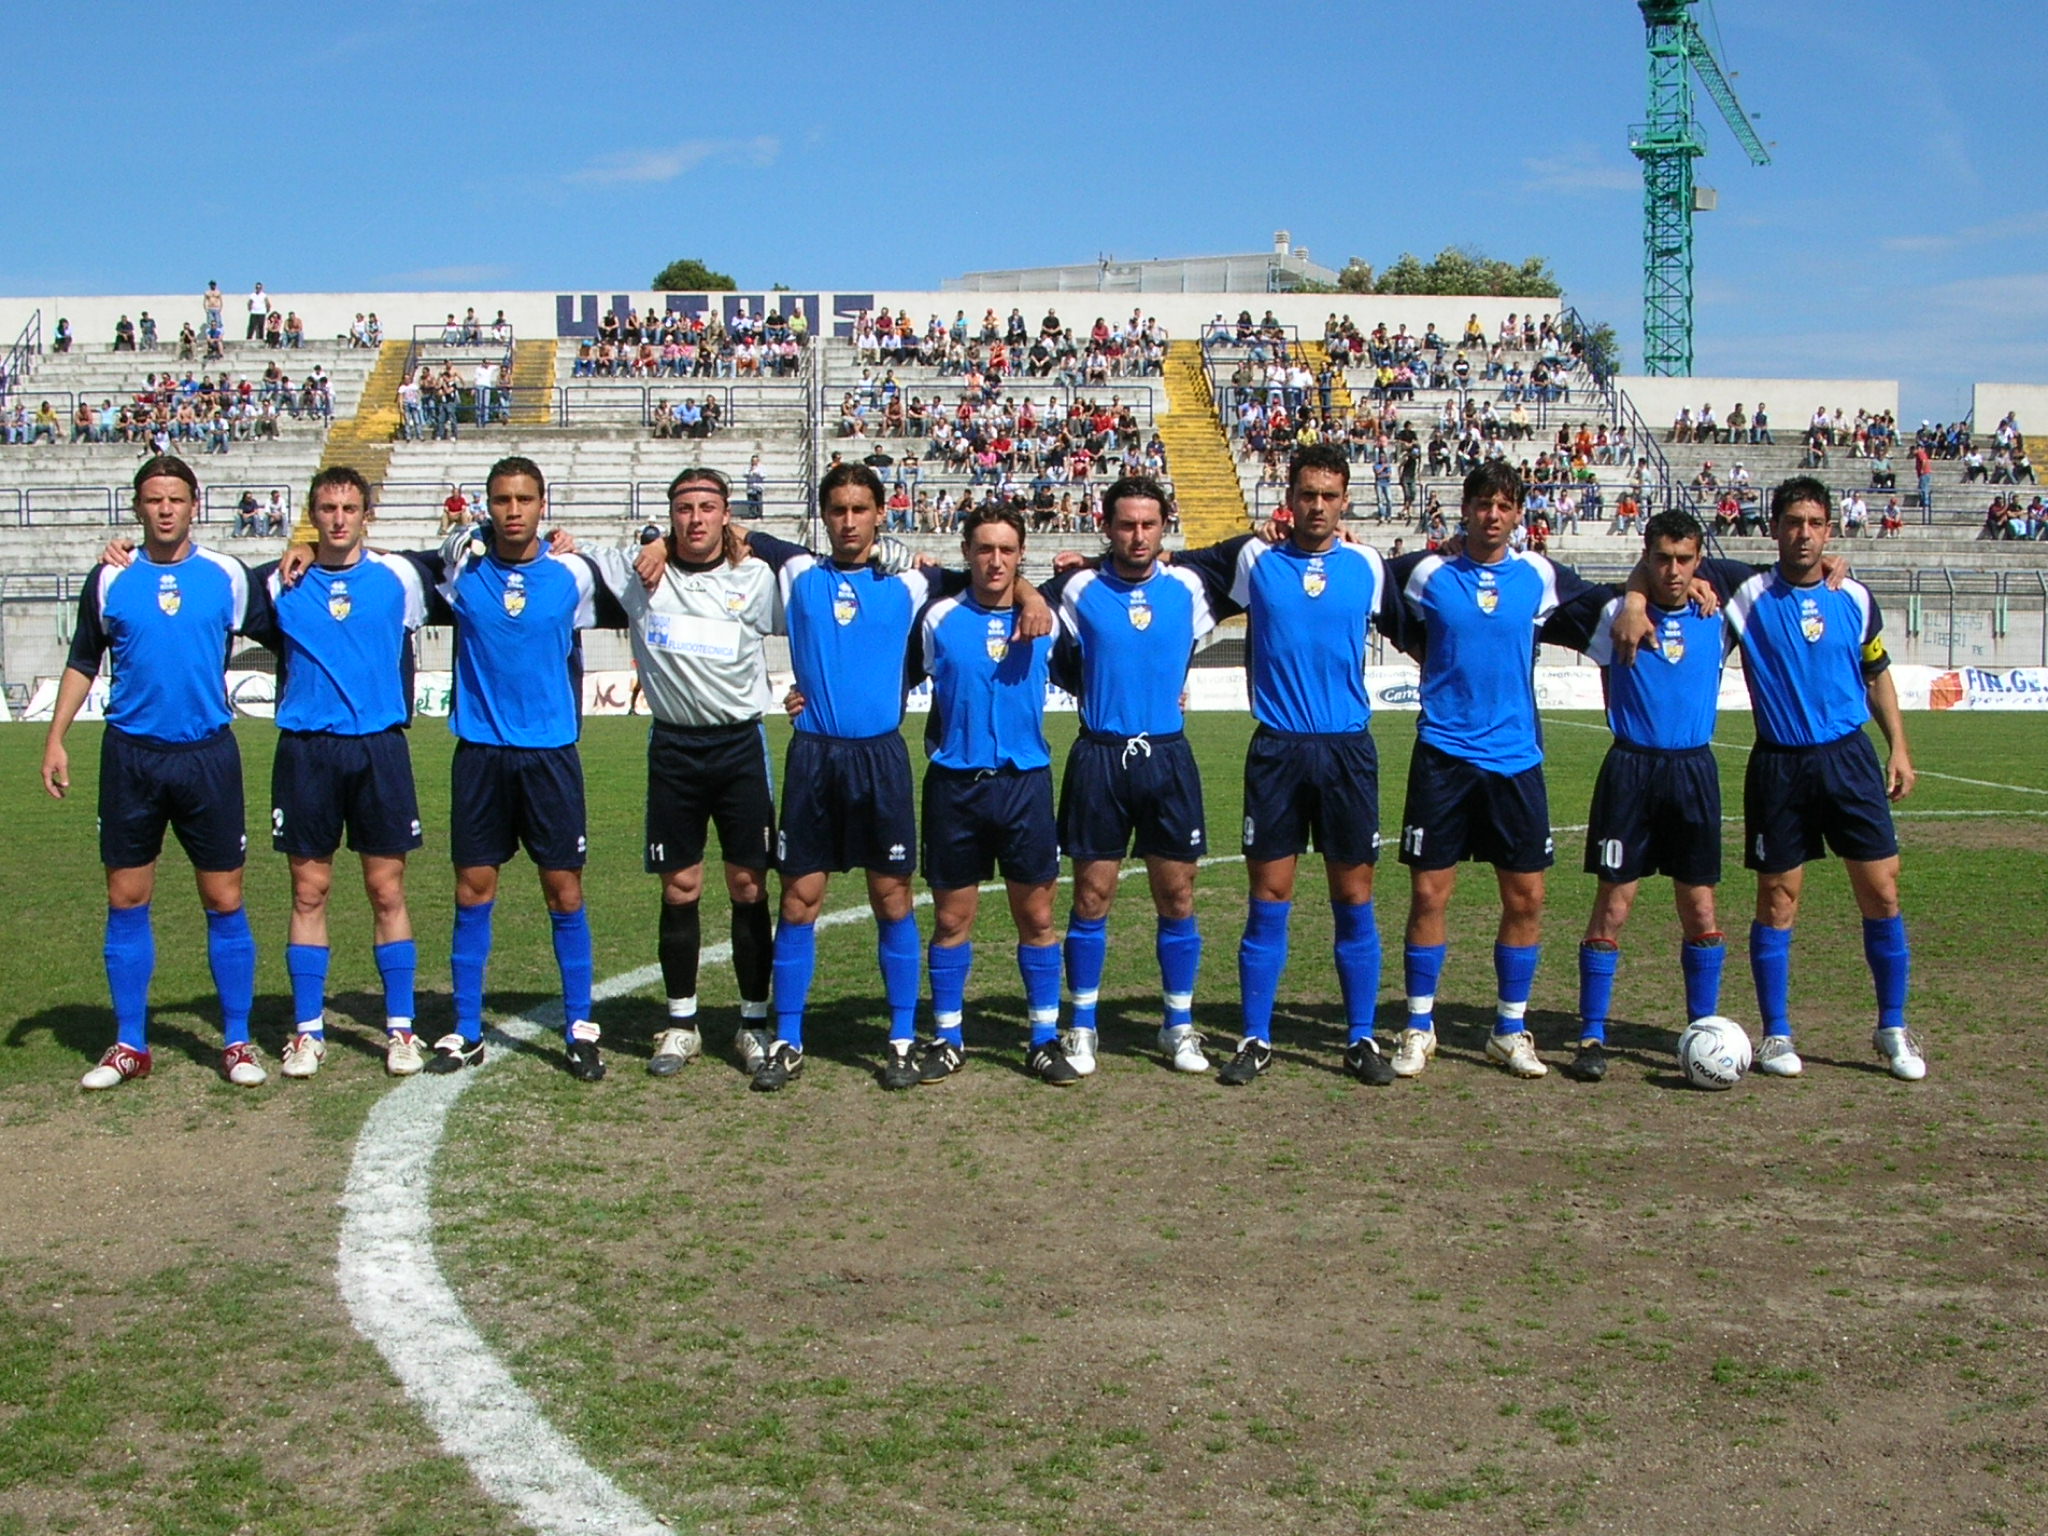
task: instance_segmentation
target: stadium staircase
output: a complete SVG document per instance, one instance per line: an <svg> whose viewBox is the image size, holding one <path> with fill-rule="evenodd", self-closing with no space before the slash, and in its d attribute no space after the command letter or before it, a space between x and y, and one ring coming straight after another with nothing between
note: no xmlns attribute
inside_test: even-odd
<svg viewBox="0 0 2048 1536"><path fill-rule="evenodd" d="M1169 342L1164 377L1169 408L1155 426L1165 445L1184 537L1190 547L1203 546L1245 531L1249 518L1233 455L1215 408L1199 343L1191 339Z"/></svg>
<svg viewBox="0 0 2048 1536"><path fill-rule="evenodd" d="M374 486L380 486L387 476L394 445L402 420L397 395L404 378L410 344L401 340L384 340L375 366L365 381L353 415L336 420L329 432L320 465L321 470L345 464L362 474Z"/></svg>
<svg viewBox="0 0 2048 1536"><path fill-rule="evenodd" d="M512 396L508 424L513 427L545 427L551 423L559 343L553 338L516 341L509 380Z"/></svg>

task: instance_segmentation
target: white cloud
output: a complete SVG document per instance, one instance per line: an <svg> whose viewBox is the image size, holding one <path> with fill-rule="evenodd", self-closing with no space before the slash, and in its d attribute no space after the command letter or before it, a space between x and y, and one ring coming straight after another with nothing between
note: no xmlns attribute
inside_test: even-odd
<svg viewBox="0 0 2048 1536"><path fill-rule="evenodd" d="M2014 240L2035 238L2048 233L2048 210L2037 210L2010 218L1961 228L1937 234L1894 236L1880 242L1885 250L1905 253L1938 253Z"/></svg>
<svg viewBox="0 0 2048 1536"><path fill-rule="evenodd" d="M762 167L772 164L780 153L780 139L766 135L745 139L695 139L671 146L619 152L598 157L588 166L564 178L573 183L596 184L660 183L671 181L709 161L726 160Z"/></svg>
<svg viewBox="0 0 2048 1536"><path fill-rule="evenodd" d="M1527 177L1522 186L1523 193L1582 195L1638 190L1642 184L1640 168L1606 159L1591 145L1579 144L1556 156L1525 158L1523 164Z"/></svg>

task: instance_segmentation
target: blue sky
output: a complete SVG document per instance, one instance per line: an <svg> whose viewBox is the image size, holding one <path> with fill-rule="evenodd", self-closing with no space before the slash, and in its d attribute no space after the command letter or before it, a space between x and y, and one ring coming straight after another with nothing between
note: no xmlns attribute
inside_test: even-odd
<svg viewBox="0 0 2048 1536"><path fill-rule="evenodd" d="M1625 132L1644 112L1643 26L1630 0L1388 0L1343 4L1097 4L676 7L366 2L345 6L19 6L9 20L9 147L0 218L0 293L183 291L216 276L231 291L259 278L279 292L423 287L639 289L668 258L692 254L754 286L918 288L978 267L1260 249L1283 226L1331 266L1468 243L1505 258L1546 255L1583 313L1615 324L1632 365L1640 360L1640 177ZM1899 377L1908 416L1960 414L1973 379L2048 380L2048 115L2040 107L2048 7L1972 0L1717 0L1698 9L1777 160L1754 170L1716 119L1698 175L1720 191L1720 210L1698 220L1698 372Z"/></svg>

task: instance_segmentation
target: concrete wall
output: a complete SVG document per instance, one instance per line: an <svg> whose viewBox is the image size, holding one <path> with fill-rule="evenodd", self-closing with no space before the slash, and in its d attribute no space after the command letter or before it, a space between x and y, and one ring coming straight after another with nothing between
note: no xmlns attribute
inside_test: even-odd
<svg viewBox="0 0 2048 1536"><path fill-rule="evenodd" d="M731 315L742 302L756 315L778 305L802 308L814 334L832 334L863 310L908 310L920 325L935 313L948 320L964 309L972 322L992 306L1000 319L1016 306L1035 327L1049 307L1075 328L1089 327L1098 315L1118 321L1135 309L1162 322L1174 337L1192 338L1211 316L1249 309L1256 319L1270 307L1279 320L1317 338L1328 314L1348 315L1366 330L1381 322L1420 334L1431 322L1454 341L1474 311L1491 334L1508 313L1557 313L1557 301L1359 295L1051 293L984 294L896 290L845 290L789 293L657 294L648 291L368 293L295 293L281 288L271 295L274 306L301 315L310 339L344 336L356 313L377 313L388 338L406 338L414 325L434 325L473 306L486 323L502 308L517 335L529 337L593 335L602 312L655 307ZM59 317L68 318L77 340L106 346L120 317L150 313L168 343L185 321L201 324L200 290L180 294L0 297L0 350L10 344L35 310L41 309L46 345ZM224 315L230 338L244 334L247 289L227 291Z"/></svg>
<svg viewBox="0 0 2048 1536"><path fill-rule="evenodd" d="M1721 420L1738 401L1751 414L1760 401L1767 404L1773 432L1782 443L1784 432L1803 429L1817 406L1842 410L1852 421L1856 410L1897 412L1899 391L1897 380L1841 379L1773 379L1693 376L1688 378L1623 376L1618 381L1647 421L1661 432L1673 421L1682 406L1697 415L1704 404L1711 404Z"/></svg>
<svg viewBox="0 0 2048 1536"><path fill-rule="evenodd" d="M2007 413L2016 413L2022 430L2034 436L2048 435L2048 384L1978 383L1973 392L1973 422L1977 432L1992 432Z"/></svg>

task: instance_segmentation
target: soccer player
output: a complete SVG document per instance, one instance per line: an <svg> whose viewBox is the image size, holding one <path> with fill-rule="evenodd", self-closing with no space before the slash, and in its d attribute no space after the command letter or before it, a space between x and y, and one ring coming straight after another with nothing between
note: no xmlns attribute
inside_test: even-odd
<svg viewBox="0 0 2048 1536"><path fill-rule="evenodd" d="M133 509L142 529L141 558L126 568L103 564L84 585L70 654L43 751L42 780L49 795L64 799L71 783L65 737L109 651L115 666L102 740L98 800L99 838L108 891L105 960L118 1040L82 1078L82 1088L101 1091L147 1075L153 1064L145 1033L155 950L150 914L157 862L168 825L194 865L200 900L206 912L208 957L224 1018L223 1074L234 1086L255 1087L268 1079L248 1033L258 952L242 902L246 842L241 764L224 679L230 637L252 623L252 586L239 562L198 545L190 536L199 501L196 474L181 458L159 454L143 462L133 480Z"/></svg>
<svg viewBox="0 0 2048 1536"><path fill-rule="evenodd" d="M1493 864L1502 905L1494 954L1497 988L1496 1020L1485 1053L1516 1077L1537 1078L1548 1072L1526 1029L1525 1015L1539 961L1545 873L1554 858L1532 672L1538 639L1557 606L1587 589L1575 573L1542 555L1509 548L1526 495L1520 477L1507 462L1493 459L1468 473L1462 488L1462 550L1451 558L1432 551L1403 557L1389 572L1410 617L1411 652L1421 661L1421 720L1409 771L1399 857L1410 868L1411 890L1404 956L1408 1019L1391 1064L1395 1076L1419 1076L1437 1047L1433 1004L1446 953L1446 915L1460 862L1469 858Z"/></svg>
<svg viewBox="0 0 2048 1536"><path fill-rule="evenodd" d="M1618 658L1611 625L1628 598L1596 588L1560 610L1550 638L1582 650L1602 667L1608 724L1614 739L1600 770L1590 810L1584 866L1599 882L1579 954L1579 1033L1566 1075L1591 1083L1607 1075L1606 1028L1620 955L1619 941L1645 876L1670 875L1683 937L1680 954L1688 1021L1717 1014L1725 950L1715 907L1721 868L1720 781L1711 746L1728 631L1717 607L1710 613L1692 598L1705 540L1700 523L1682 511L1663 511L1649 519L1638 569L1658 644L1634 666L1632 649Z"/></svg>
<svg viewBox="0 0 2048 1536"><path fill-rule="evenodd" d="M936 1037L915 1062L908 1041L891 1038L881 1080L890 1089L944 1081L964 1066L962 1023L980 884L1000 867L1017 933L1016 957L1029 1012L1028 1068L1044 1082L1065 1086L1081 1078L1058 1037L1061 954L1051 921L1059 852L1043 718L1051 642L1020 635L1017 603L1025 532L1022 516L1012 509L985 504L962 521L962 543L970 577L969 591L929 603L917 623L919 665L932 682L922 812L924 868L933 893L935 921L927 957Z"/></svg>
<svg viewBox="0 0 2048 1536"><path fill-rule="evenodd" d="M1757 731L1744 786L1745 865L1757 872L1757 905L1750 933L1750 958L1764 1036L1755 1064L1766 1075L1791 1077L1803 1071L1789 1020L1790 955L1806 863L1830 850L1843 859L1863 922L1864 950L1876 993L1874 1048L1897 1079L1920 1081L1928 1065L1905 1020L1911 956L1898 897L1899 852L1889 803L1910 794L1916 779L1874 595L1851 579L1832 589L1823 579L1832 515L1830 492L1818 479L1799 475L1780 484L1772 494L1770 526L1780 552L1775 566L1760 571L1710 560L1702 573L1726 590L1726 621L1742 653ZM1863 725L1874 717L1887 742L1889 762L1881 767Z"/></svg>
<svg viewBox="0 0 2048 1536"><path fill-rule="evenodd" d="M830 874L863 867L878 931L878 961L887 1001L891 1044L914 1041L920 958L909 880L916 867L915 821L908 756L902 738L907 647L916 617L930 597L958 592L965 579L921 570L887 573L875 559L885 493L879 476L865 464L838 464L822 475L818 492L830 552L824 559L753 530L749 546L778 567L796 688L802 702L786 760L776 863L781 879L780 920L774 941L773 998L776 1037L752 1080L755 1090L777 1092L802 1072L804 1019L815 966L815 932ZM1019 638L1038 638L1050 633L1049 612L1027 586L1017 594L1020 609L1035 600L1037 612L1018 615Z"/></svg>
<svg viewBox="0 0 2048 1536"><path fill-rule="evenodd" d="M1342 541L1341 532L1348 501L1349 456L1337 445L1315 444L1301 449L1291 460L1286 505L1291 525L1282 543L1245 534L1175 560L1224 587L1231 610L1250 612L1249 686L1257 727L1244 759L1244 849L1249 879L1249 911L1238 954L1244 1034L1217 1081L1232 1086L1252 1083L1272 1063L1271 1015L1288 956L1288 933L1298 860L1311 846L1323 856L1335 928L1334 957L1348 1024L1344 1068L1362 1082L1381 1087L1393 1080L1373 1026L1382 960L1372 898L1379 839L1378 768L1364 676L1369 625L1395 638L1403 623L1384 563L1375 550Z"/></svg>
<svg viewBox="0 0 2048 1536"><path fill-rule="evenodd" d="M654 1076L672 1076L702 1051L697 1015L704 852L710 825L717 828L731 910L731 946L741 999L735 1047L751 1073L764 1057L772 955L766 876L774 846L774 809L762 715L771 704L764 639L781 628L782 609L774 565L752 558L731 520L728 479L716 469L692 467L681 470L669 486L670 532L637 552L650 568L636 572L623 551L592 551L600 575L630 619L637 682L653 717L648 746L645 868L662 879L658 950L667 1000L667 1026L657 1033L647 1070Z"/></svg>
<svg viewBox="0 0 2048 1536"><path fill-rule="evenodd" d="M1197 861L1208 852L1199 766L1185 737L1181 702L1193 648L1216 624L1208 581L1193 569L1159 562L1170 497L1157 480L1133 476L1113 483L1104 494L1104 523L1110 549L1105 563L1060 575L1046 590L1061 626L1053 661L1056 680L1078 696L1082 728L1067 757L1059 800L1059 843L1074 865L1074 891L1063 953L1072 1013L1063 1041L1067 1062L1082 1076L1093 1072L1096 1060L1098 999L1107 946L1107 916L1116 895L1120 862L1133 847L1145 862L1156 914L1156 950L1165 1007L1158 1046L1176 1069L1197 1074L1210 1067L1191 1016L1202 941L1193 910Z"/></svg>
<svg viewBox="0 0 2048 1536"><path fill-rule="evenodd" d="M444 550L442 593L455 617L451 823L450 844L456 872L456 908L451 960L457 1030L438 1039L426 1070L445 1074L483 1063L482 1011L500 869L523 844L538 869L563 991L567 1068L579 1081L598 1082L605 1072L592 1013L592 944L580 877L587 850L584 785L576 742L580 731L581 628L625 627L586 556L556 554L544 546L540 528L547 509L544 475L530 459L514 456L494 463L486 481L490 543L478 548L468 530L457 530Z"/></svg>
<svg viewBox="0 0 2048 1536"><path fill-rule="evenodd" d="M284 1077L311 1078L325 1058L324 1007L330 955L327 914L335 854L344 836L359 858L374 923L374 955L385 993L387 1072L403 1077L420 1071L424 1059L413 1029L417 953L403 885L407 855L423 843L406 730L412 714L413 633L426 621L432 577L416 559L366 550L364 541L374 514L368 482L354 469L338 465L313 477L307 507L317 537L310 566L297 573L304 555L257 572L266 618L249 633L279 655L278 741L273 766L271 821L274 847L289 857L294 899L285 955L298 1024L281 1062Z"/></svg>

